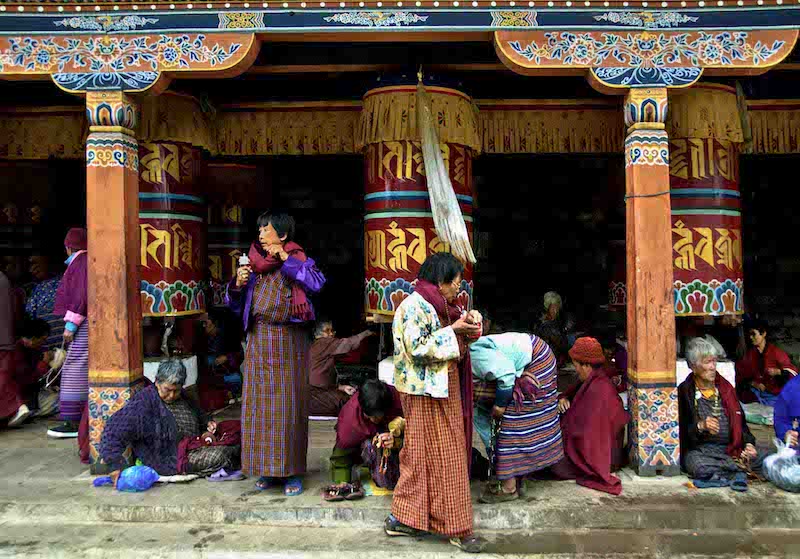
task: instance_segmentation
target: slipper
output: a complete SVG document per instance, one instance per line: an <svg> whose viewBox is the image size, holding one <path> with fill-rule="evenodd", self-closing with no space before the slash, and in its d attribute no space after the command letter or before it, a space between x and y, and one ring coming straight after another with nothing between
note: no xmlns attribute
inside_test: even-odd
<svg viewBox="0 0 800 559"><path fill-rule="evenodd" d="M483 538L473 535L460 538L451 538L450 543L467 553L481 553L486 547L487 543Z"/></svg>
<svg viewBox="0 0 800 559"><path fill-rule="evenodd" d="M245 477L241 470L239 470L229 473L223 468L222 468L207 478L211 482L236 481L245 479Z"/></svg>
<svg viewBox="0 0 800 559"><path fill-rule="evenodd" d="M747 492L748 490L747 477L745 473L741 472L736 474L735 474L730 483L731 489L738 492Z"/></svg>
<svg viewBox="0 0 800 559"><path fill-rule="evenodd" d="M364 498L365 494L364 490L361 486L360 482L355 482L347 485L349 486L345 488L345 499L349 501L356 500Z"/></svg>
<svg viewBox="0 0 800 559"><path fill-rule="evenodd" d="M284 489L284 496L296 496L300 495L303 491L303 486L300 477L293 476L287 479Z"/></svg>
<svg viewBox="0 0 800 559"><path fill-rule="evenodd" d="M262 476L257 480L255 484L255 488L260 491L264 491L269 489L275 485L273 478Z"/></svg>
<svg viewBox="0 0 800 559"><path fill-rule="evenodd" d="M337 485L329 485L323 488L322 495L323 499L327 502L337 502L345 500L345 497L341 494L346 490L346 486Z"/></svg>

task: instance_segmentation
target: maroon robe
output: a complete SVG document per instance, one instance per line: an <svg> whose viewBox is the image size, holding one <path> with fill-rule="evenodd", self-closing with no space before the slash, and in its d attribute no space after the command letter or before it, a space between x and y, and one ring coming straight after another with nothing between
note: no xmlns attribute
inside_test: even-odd
<svg viewBox="0 0 800 559"><path fill-rule="evenodd" d="M382 432L386 432L388 424L397 417L403 416L402 404L397 390L393 386L388 386L392 395L393 405L386 413L381 425L375 424L366 417L362 411L358 398L358 393L354 394L340 412L336 426L336 448L345 450L358 449L365 440L370 440L383 428Z"/></svg>
<svg viewBox="0 0 800 559"><path fill-rule="evenodd" d="M620 434L630 418L622 404L615 387L601 369L592 372L587 380L583 382L572 400L570 408L561 418L562 439L564 444L566 468L555 467L554 471L561 477L573 479L580 485L619 496L622 490L620 480L611 474L615 453ZM561 476L561 472L568 469L572 475Z"/></svg>

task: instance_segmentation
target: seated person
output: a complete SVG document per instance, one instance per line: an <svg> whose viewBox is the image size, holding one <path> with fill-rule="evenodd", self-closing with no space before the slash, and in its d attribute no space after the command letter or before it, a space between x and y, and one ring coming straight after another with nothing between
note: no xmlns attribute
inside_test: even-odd
<svg viewBox="0 0 800 559"><path fill-rule="evenodd" d="M561 426L565 456L563 460L551 468L551 472L557 479L575 479L579 485L616 495L621 494L621 481L610 473L622 466L624 458L624 430L629 418L615 387L603 371L602 367L605 362L605 356L599 342L595 338L584 337L577 339L569 354L578 375L580 384L570 397L559 398L559 409L562 413Z"/></svg>
<svg viewBox="0 0 800 559"><path fill-rule="evenodd" d="M201 407L206 410L217 410L227 405L230 399L240 397L242 388L242 379L240 367L244 357L244 353L241 342L242 338L241 330L237 321L231 319L232 313L226 309L213 309L201 316L200 321L206 335L207 345L205 364L201 371L198 387Z"/></svg>
<svg viewBox="0 0 800 559"><path fill-rule="evenodd" d="M783 386L793 377L797 376L799 370L792 363L788 355L768 340L768 327L765 320L756 320L747 326L748 337L752 345L743 358L736 363L736 390L740 401L744 403L759 402L766 405L773 405Z"/></svg>
<svg viewBox="0 0 800 559"><path fill-rule="evenodd" d="M477 384L475 393L482 395L476 401L474 420L475 429L479 433L490 456L494 455L496 478L502 482L500 486L490 483L480 500L484 503L495 503L516 500L519 496L519 488L525 476L553 465L564 457L557 408L557 365L555 356L550 348L541 338L531 334L510 332L504 334L484 336L471 344L470 351L473 379ZM496 440L492 441L492 418L500 422Z"/></svg>
<svg viewBox="0 0 800 559"><path fill-rule="evenodd" d="M623 393L627 391L627 351L617 342L614 333L606 335L601 339L603 350L606 360L603 366L603 371L615 387L618 393Z"/></svg>
<svg viewBox="0 0 800 559"><path fill-rule="evenodd" d="M330 320L321 319L316 324L314 334L315 340L311 347L311 369L309 379L310 391L309 416L335 417L356 391L354 387L346 385L338 385L335 363L336 356L344 355L356 349L368 337L374 334L368 329L355 336L342 339L336 337L336 333Z"/></svg>
<svg viewBox="0 0 800 559"><path fill-rule="evenodd" d="M747 470L760 471L764 456L756 450L754 437L749 430L742 408L730 383L717 373L717 348L704 338L694 338L687 343L686 358L692 372L678 388L681 456L682 467L692 479L718 481L722 484L734 482L739 489L747 489Z"/></svg>
<svg viewBox="0 0 800 559"><path fill-rule="evenodd" d="M774 407L774 426L776 437L790 446L796 448L800 448L798 441L798 422L800 422L800 376L791 379L784 387L780 394L777 398Z"/></svg>
<svg viewBox="0 0 800 559"><path fill-rule="evenodd" d="M567 351L570 346L570 338L574 327L573 320L565 315L562 308L563 303L560 295L553 291L545 293L543 298L544 312L535 329L535 333L546 342L555 354L559 365L566 363Z"/></svg>
<svg viewBox="0 0 800 559"><path fill-rule="evenodd" d="M373 475L373 479L378 486L393 489L399 478L399 448L402 444L402 438L397 438L396 433L402 435L402 430L395 421L403 415L401 402L397 390L377 379L369 379L350 399L340 412L336 426L336 443L330 459L332 480L336 485L330 487L326 500L335 500L343 492L351 491L352 469L354 465L361 463L364 456L377 459L378 464L366 462ZM385 467L381 473L380 457L369 449L377 435L380 450L391 451Z"/></svg>
<svg viewBox="0 0 800 559"><path fill-rule="evenodd" d="M220 433L216 423L205 416L186 396L182 389L186 381L187 371L179 359L170 359L160 363L155 383L139 391L118 411L111 416L102 434L100 453L102 460L116 470L125 467L127 463L123 455L129 446L133 451L134 457L164 476L179 474L196 474L206 477L224 468L228 473L239 470L240 454L240 435L235 425L231 425L231 429ZM214 433L212 445L188 450L204 432Z"/></svg>

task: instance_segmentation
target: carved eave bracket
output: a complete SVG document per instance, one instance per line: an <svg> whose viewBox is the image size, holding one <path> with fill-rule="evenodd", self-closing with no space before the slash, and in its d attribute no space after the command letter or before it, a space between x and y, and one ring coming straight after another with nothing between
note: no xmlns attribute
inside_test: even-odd
<svg viewBox="0 0 800 559"><path fill-rule="evenodd" d="M703 31L633 31L501 31L494 34L495 49L501 61L514 72L527 75L585 75L592 87L605 94L625 94L629 88L642 87L684 88L690 86L698 81L704 72L708 75L757 75L765 72L790 55L797 40L798 30L715 31L711 33Z"/></svg>
<svg viewBox="0 0 800 559"><path fill-rule="evenodd" d="M113 90L134 93L158 94L167 88L172 78L225 78L239 76L254 63L259 51L259 42L252 32L210 34L196 33L167 33L132 35L115 34L0 37L0 78L23 80L51 78L58 87L68 92L82 95L89 91Z"/></svg>

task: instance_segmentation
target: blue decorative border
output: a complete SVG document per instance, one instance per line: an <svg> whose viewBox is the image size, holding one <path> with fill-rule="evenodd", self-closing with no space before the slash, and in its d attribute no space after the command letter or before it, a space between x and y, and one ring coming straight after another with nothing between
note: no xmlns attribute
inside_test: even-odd
<svg viewBox="0 0 800 559"><path fill-rule="evenodd" d="M82 15L66 12L37 14L14 12L0 13L0 35L29 34L80 34L202 31L207 33L240 30L255 32L277 31L290 32L295 31L402 30L511 30L515 29L606 30L653 30L670 31L715 30L794 29L800 27L800 6L707 9L699 10L652 10L562 9L557 8L504 10L486 8L408 9L300 9L294 8L239 11L235 10L189 10L182 4L175 10L141 12L119 12Z"/></svg>

